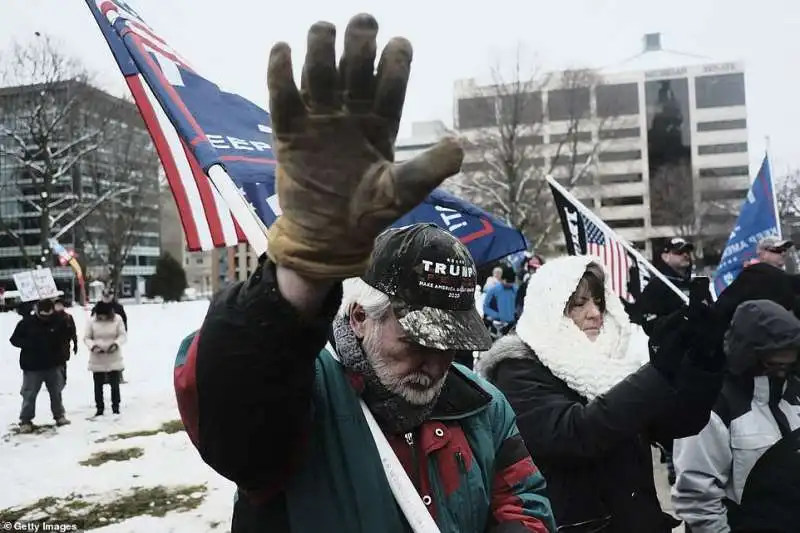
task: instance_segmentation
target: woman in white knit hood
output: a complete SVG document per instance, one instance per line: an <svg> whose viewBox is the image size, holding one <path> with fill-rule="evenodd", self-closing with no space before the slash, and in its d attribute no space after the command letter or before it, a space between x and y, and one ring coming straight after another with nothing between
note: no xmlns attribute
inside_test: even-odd
<svg viewBox="0 0 800 533"><path fill-rule="evenodd" d="M651 364L646 335L631 323L620 300L612 291L599 260L584 256L558 258L542 266L529 282L523 310L514 335L503 338L480 359L477 370L504 392L516 411L519 430L533 458L543 472L559 529L573 533L667 533L680 523L661 510L654 486L650 444L697 433L704 427L720 386L721 372L702 369L691 363L695 358L672 348L656 350ZM671 332L685 340L693 334L681 326L687 322L681 319ZM679 346L674 342L663 346Z"/></svg>
<svg viewBox="0 0 800 533"><path fill-rule="evenodd" d="M124 365L121 347L127 340L125 325L121 317L115 313L111 304L106 302L99 302L95 308L95 315L88 321L84 341L90 349L88 368L93 374L96 409L96 416L104 415L104 400L103 387L105 383L109 383L111 390L112 412L119 415L120 397L120 378Z"/></svg>

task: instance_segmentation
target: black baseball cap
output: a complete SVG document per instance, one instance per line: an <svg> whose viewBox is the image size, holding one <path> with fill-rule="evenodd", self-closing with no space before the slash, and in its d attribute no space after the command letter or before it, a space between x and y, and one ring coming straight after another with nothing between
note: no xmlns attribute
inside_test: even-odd
<svg viewBox="0 0 800 533"><path fill-rule="evenodd" d="M664 252L692 252L695 248L693 244L685 239L680 237L674 237L666 242L663 249Z"/></svg>
<svg viewBox="0 0 800 533"><path fill-rule="evenodd" d="M477 272L472 256L466 246L450 233L431 223L422 223L398 228L389 229L377 237L368 269L361 279L374 288L390 296L395 314L409 339L425 347L443 350L484 351L492 346L491 338L476 308L475 295Z"/></svg>

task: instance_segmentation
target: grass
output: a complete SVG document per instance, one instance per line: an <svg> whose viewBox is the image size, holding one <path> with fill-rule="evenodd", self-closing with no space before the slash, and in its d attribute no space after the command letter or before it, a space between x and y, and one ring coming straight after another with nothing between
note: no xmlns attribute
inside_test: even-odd
<svg viewBox="0 0 800 533"><path fill-rule="evenodd" d="M115 461L119 462L134 459L140 457L144 454L144 450L140 447L132 447L118 450L94 452L88 459L78 462L83 466L90 466L94 467L99 466L108 462Z"/></svg>
<svg viewBox="0 0 800 533"><path fill-rule="evenodd" d="M143 515L162 517L173 511L181 512L196 509L205 499L207 489L205 485L182 485L173 487L157 486L148 488L134 487L123 493L117 493L115 499L101 503L89 501L99 495L71 494L63 498L51 497L43 498L29 505L25 506L0 510L0 523L7 523L38 520L45 518L52 522L77 524L80 531L95 529Z"/></svg>
<svg viewBox="0 0 800 533"><path fill-rule="evenodd" d="M135 438L140 437L156 435L161 433L172 434L186 430L181 420L174 420L164 423L155 429L116 433L104 438L99 439L94 442L98 443Z"/></svg>

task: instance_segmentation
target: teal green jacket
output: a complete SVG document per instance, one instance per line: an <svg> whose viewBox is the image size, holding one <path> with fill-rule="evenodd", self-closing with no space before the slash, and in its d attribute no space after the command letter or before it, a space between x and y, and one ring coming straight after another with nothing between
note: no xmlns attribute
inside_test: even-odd
<svg viewBox="0 0 800 533"><path fill-rule="evenodd" d="M295 533L406 533L410 530L391 491L359 403L360 377L347 373L325 348L306 358L303 350L325 344L324 320L299 327L299 318L273 300L278 312L256 308L243 294L252 278L233 295L221 295L211 307L202 328L186 339L179 350L174 376L179 408L188 434L208 465L239 485L231 533L287 531ZM410 436L386 436L443 533L555 532L555 524L545 490L545 481L531 459L516 427L514 413L502 393L463 366L453 365L431 417ZM259 332L246 331L249 312L259 322Z"/></svg>

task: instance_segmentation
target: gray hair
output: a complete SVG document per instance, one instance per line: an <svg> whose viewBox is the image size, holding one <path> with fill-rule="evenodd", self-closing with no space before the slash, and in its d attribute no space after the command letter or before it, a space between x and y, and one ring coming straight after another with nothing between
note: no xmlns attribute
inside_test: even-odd
<svg viewBox="0 0 800 533"><path fill-rule="evenodd" d="M376 320L381 320L388 314L391 307L391 302L388 295L372 287L361 279L356 277L344 280L343 285L343 295L341 304L338 313L339 317L349 317L350 309L354 303L361 306L369 318Z"/></svg>

